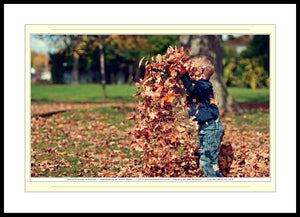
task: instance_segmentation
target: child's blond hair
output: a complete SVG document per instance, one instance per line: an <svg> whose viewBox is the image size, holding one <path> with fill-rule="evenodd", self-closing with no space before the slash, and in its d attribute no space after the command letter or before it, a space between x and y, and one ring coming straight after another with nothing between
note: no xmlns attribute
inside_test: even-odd
<svg viewBox="0 0 300 217"><path fill-rule="evenodd" d="M199 65L199 70L201 70L200 79L204 79L202 78L209 79L214 73L214 66L210 60L207 56L200 56L198 57L191 58L197 63L198 67Z"/></svg>

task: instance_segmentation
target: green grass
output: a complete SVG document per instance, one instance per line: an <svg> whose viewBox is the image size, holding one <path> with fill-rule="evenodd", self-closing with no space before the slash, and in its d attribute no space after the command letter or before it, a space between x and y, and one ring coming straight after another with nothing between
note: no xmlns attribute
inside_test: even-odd
<svg viewBox="0 0 300 217"><path fill-rule="evenodd" d="M230 95L234 97L237 102L269 102L269 89L258 89L242 88L228 87L227 89Z"/></svg>
<svg viewBox="0 0 300 217"><path fill-rule="evenodd" d="M106 99L102 98L102 85L88 84L90 85L31 85L31 101L48 102L108 102L124 102L135 101L135 98L131 96L135 93L135 86L131 85L106 85L106 93L107 97Z"/></svg>
<svg viewBox="0 0 300 217"><path fill-rule="evenodd" d="M111 106L111 107L96 108L78 109L48 117L52 121L46 121L44 129L35 128L37 134L34 132L31 147L35 152L34 163L31 168L42 177L79 177L81 173L87 177L92 177L104 174L103 169L104 164L98 165L101 160L95 158L99 153L110 155L114 150L119 152L112 157L111 163L105 165L105 170L112 172L120 172L120 166L124 167L129 166L129 161L123 160L121 156L125 156L129 159L140 159L142 154L131 149L128 142L129 137L120 133L125 131L129 127L134 127L134 122L128 120L129 113L132 112L132 108ZM268 132L269 122L269 113L265 111L257 111L253 112L237 114L230 116L221 117L221 120L236 127L242 131L247 131ZM87 136L82 132L89 129L83 126L87 123L94 127L98 124L103 123L107 124L102 133L91 131ZM56 126L63 121L64 125L69 125L69 120L81 122L77 127L60 129L50 130L52 125ZM54 171L48 170L44 169L50 165L40 166L41 162L50 160L51 164L55 169ZM77 134L85 138L75 145L76 137ZM178 149L179 153L183 153L184 149L180 146ZM87 159L92 163L94 162L97 166L84 161ZM47 151L51 149L56 149L56 151ZM67 154L59 154L59 153L67 152ZM75 135L71 134L75 131ZM88 171L86 174L85 169ZM97 141L95 144L95 138Z"/></svg>
<svg viewBox="0 0 300 217"><path fill-rule="evenodd" d="M136 98L132 96L135 92L135 85L106 85L106 90L107 98L105 99L102 98L102 86L97 84L90 84L86 85L31 85L31 98L32 102L36 101L43 102L135 102ZM236 88L228 87L228 92L234 97L237 102L269 102L269 89L258 89L240 88Z"/></svg>
<svg viewBox="0 0 300 217"><path fill-rule="evenodd" d="M256 110L255 112L244 113L238 114L233 115L235 116L230 116L231 121L232 120L231 124L233 125L237 128L242 131L249 130L249 129L252 130L265 132L265 133L269 131L269 112L265 111ZM221 121L225 118L223 117L222 116ZM226 116L225 119L226 121Z"/></svg>
<svg viewBox="0 0 300 217"><path fill-rule="evenodd" d="M99 153L111 155L113 151L117 151L112 160L105 168L108 172L120 172L119 165L125 165L126 162L121 155L125 156L129 159L141 158L141 153L133 150L129 147L127 134L122 134L126 128L133 126L133 121L128 120L128 115L133 109L129 107L120 107L112 106L110 107L96 108L78 109L59 114L49 117L50 121L45 123L45 129L51 129L50 122L56 126L63 121L63 125L70 126L68 121L73 119L76 116L80 124L73 129L68 127L64 129L57 128L53 131L36 129L34 130L40 134L35 133L36 137L32 140L31 147L35 152L34 163L31 168L42 177L79 177L81 172L85 176L98 176L97 172L103 173L101 168L105 165L93 166L93 162L98 164L101 160L95 158ZM92 129L88 135L84 134L83 131L88 130L84 127L87 122L95 127L101 123L107 123L106 127L96 133ZM84 139L77 143L77 134L82 136ZM50 160L50 163L42 164L42 162ZM85 169L90 172L85 173ZM71 134L75 131L75 135ZM101 136L97 133L101 132ZM51 147L52 151L48 151ZM91 166L88 162L92 162ZM86 118L91 116L91 119ZM74 145L75 140L77 144ZM85 161L87 158L89 161Z"/></svg>

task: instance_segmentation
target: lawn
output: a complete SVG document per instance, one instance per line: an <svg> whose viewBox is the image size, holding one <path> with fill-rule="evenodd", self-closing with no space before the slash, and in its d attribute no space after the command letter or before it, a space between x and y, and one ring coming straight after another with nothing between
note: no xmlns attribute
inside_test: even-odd
<svg viewBox="0 0 300 217"><path fill-rule="evenodd" d="M133 109L126 107L121 108L117 107L105 107L103 108L95 108L71 110L64 113L56 114L49 117L36 117L32 118L31 137L31 175L35 177L100 177L121 176L125 173L130 174L127 170L129 165L132 165L131 171L139 171L142 164L140 159L141 153L136 152L131 148L127 130L134 125L128 119L128 115Z"/></svg>
<svg viewBox="0 0 300 217"><path fill-rule="evenodd" d="M102 86L94 84L90 84L86 85L31 85L31 98L32 102L38 101L41 102L131 102L137 100L132 96L135 92L135 85L106 85L106 90L107 98L105 99L102 98ZM236 88L228 87L229 93L235 98L237 102L269 102L269 89L258 89L240 88Z"/></svg>
<svg viewBox="0 0 300 217"><path fill-rule="evenodd" d="M128 132L134 125L134 121L128 120L133 108L125 107L104 107L102 108L93 108L72 110L47 117L37 116L31 118L31 177L136 177L141 176L141 171L145 161L142 157L142 153L135 151L131 145L131 141ZM257 177L268 176L269 124L269 116L267 112L259 111L256 113L246 113L236 116L228 116L220 117L225 129L225 135L222 142L221 153L219 158L221 171L224 176L235 177ZM196 131L191 131L196 140ZM251 162L251 167L244 165Z"/></svg>
<svg viewBox="0 0 300 217"><path fill-rule="evenodd" d="M144 163L141 153L133 149L128 131L135 126L135 122L128 119L133 111L131 107L116 106L99 108L75 109L49 116L31 116L31 177L138 177L142 175L141 170ZM248 113L238 114L230 114L220 117L225 129L225 135L223 139L219 158L220 170L224 176L233 177L260 177L269 176L269 110L256 110ZM135 85L119 85L106 85L107 99L102 98L102 85L47 85L43 86L33 85L31 89L32 102L45 102L50 105L54 102L134 102ZM265 89L228 88L229 93L239 102L269 102L269 90ZM197 139L196 131L191 131Z"/></svg>
<svg viewBox="0 0 300 217"><path fill-rule="evenodd" d="M269 89L255 89L245 88L227 87L229 94L233 96L237 102L269 102Z"/></svg>
<svg viewBox="0 0 300 217"><path fill-rule="evenodd" d="M107 98L105 99L102 98L102 85L89 84L87 85L31 85L31 101L48 102L127 102L136 100L132 96L135 92L135 86L131 85L106 85L106 92Z"/></svg>

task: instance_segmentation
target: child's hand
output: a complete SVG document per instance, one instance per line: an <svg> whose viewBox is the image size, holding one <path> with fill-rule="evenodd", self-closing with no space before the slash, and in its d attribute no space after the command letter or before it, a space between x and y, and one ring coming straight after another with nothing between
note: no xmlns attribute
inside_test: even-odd
<svg viewBox="0 0 300 217"><path fill-rule="evenodd" d="M187 71L185 67L184 66L180 66L180 70L178 70L180 75L184 75Z"/></svg>
<svg viewBox="0 0 300 217"><path fill-rule="evenodd" d="M182 75L186 74L187 71L185 70L181 70L180 69L179 74Z"/></svg>

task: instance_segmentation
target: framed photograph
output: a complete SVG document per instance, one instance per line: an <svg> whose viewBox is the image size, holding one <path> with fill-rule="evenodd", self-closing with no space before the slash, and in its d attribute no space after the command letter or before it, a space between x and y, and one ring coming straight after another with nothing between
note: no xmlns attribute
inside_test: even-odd
<svg viewBox="0 0 300 217"><path fill-rule="evenodd" d="M275 78L276 32L275 25L142 25L35 25L25 24L25 192L275 192L276 181L275 100ZM154 107L144 104L144 97L153 94L161 94L162 88L154 85L165 79L172 77L170 60L167 70L159 72L158 78L152 78L151 85L142 89L138 89L151 77L146 74L153 72L155 64L165 62L173 53L195 57L202 54L211 57L215 72L211 80L219 107L219 119L224 127L224 136L219 148L217 168L221 177L206 177L199 164L199 157L188 158L192 149L186 149L186 140L197 142L197 127L192 124L186 125L178 118L165 134L162 128L169 126L158 115ZM174 99L169 91L162 102L174 108L178 97L178 106L187 104L180 100L185 98L178 92L174 93ZM141 134L148 125L151 132L147 137L134 137L137 130ZM258 47L265 50L260 54L255 53ZM188 121L189 117L183 112L182 116ZM158 122L163 127L156 129ZM172 109L164 114L169 116ZM174 74L174 81L179 81ZM171 82L166 91L172 87ZM143 112L144 116L137 116Z"/></svg>

